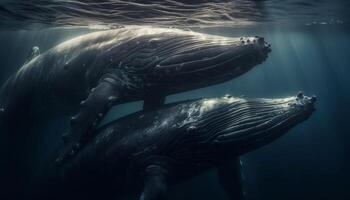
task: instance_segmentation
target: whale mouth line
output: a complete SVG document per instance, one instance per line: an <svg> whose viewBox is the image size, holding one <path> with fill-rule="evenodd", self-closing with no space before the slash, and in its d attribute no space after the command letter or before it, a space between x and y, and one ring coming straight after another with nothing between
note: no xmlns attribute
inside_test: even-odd
<svg viewBox="0 0 350 200"><path fill-rule="evenodd" d="M248 65L254 65L254 63L260 63L264 61L268 56L269 51L262 50L256 54L252 55L243 53L239 53L230 51L224 52L212 57L206 57L202 59L180 63L162 66L161 63L156 66L159 69L167 69L171 71L177 71L176 75L195 73L204 71L217 69L223 67L231 71L240 70ZM239 65L235 65L233 62L236 60L243 59L247 56L249 56L253 58L249 63L245 62ZM206 67L196 67L198 66L208 66ZM210 63L214 63L211 66Z"/></svg>
<svg viewBox="0 0 350 200"><path fill-rule="evenodd" d="M271 131L281 128L287 129L290 127L282 125L287 125L291 126L304 118L309 116L309 114L305 115L300 115L300 113L294 113L290 115L280 116L278 116L274 117L255 127L251 131L255 133L252 134L247 133L245 132L249 132L249 129L240 130L241 134L237 134L237 132L233 132L225 134L219 134L217 138L212 142L217 143L231 143L235 141L248 140L250 141L248 142L254 142L264 140L262 139L267 138L270 136L274 135L275 131ZM258 129L256 132L254 130L254 129Z"/></svg>
<svg viewBox="0 0 350 200"><path fill-rule="evenodd" d="M255 100L243 99L224 103L203 114L197 122L195 126L202 132L205 132L205 136L202 141L204 143L232 143L245 140L245 143L252 143L260 141L263 142L268 138L282 134L287 130L302 121L306 120L315 110L314 104L317 98L313 97L294 97L276 100L270 99L261 99Z"/></svg>
<svg viewBox="0 0 350 200"><path fill-rule="evenodd" d="M238 61L231 66L227 66L227 68L235 69L236 65L240 66L261 64L268 56L269 52L271 52L271 46L261 37L255 36L250 43L244 43L242 37L241 40L234 38L228 38L223 41L219 40L189 41L184 42L180 40L179 44L175 44L171 45L167 44L164 48L162 53L158 52L158 53L164 55L158 58L161 58L155 66L156 70L164 70L164 72L175 72L175 74L180 74L183 72L187 73L203 71L211 68L220 67L228 62L233 62L237 59L242 57L249 58L242 61Z"/></svg>

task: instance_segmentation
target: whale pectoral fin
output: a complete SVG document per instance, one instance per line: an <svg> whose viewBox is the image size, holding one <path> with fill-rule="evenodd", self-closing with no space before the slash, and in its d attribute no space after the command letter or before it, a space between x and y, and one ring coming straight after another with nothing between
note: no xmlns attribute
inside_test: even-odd
<svg viewBox="0 0 350 200"><path fill-rule="evenodd" d="M143 109L146 110L152 110L157 108L161 106L165 103L165 95L161 94L153 94L155 95L150 95L145 97L144 100Z"/></svg>
<svg viewBox="0 0 350 200"><path fill-rule="evenodd" d="M242 184L241 163L239 158L237 158L233 160L227 163L226 163L218 168L218 177L220 185L221 185L226 192L230 199L235 200L239 200L243 199L244 196Z"/></svg>
<svg viewBox="0 0 350 200"><path fill-rule="evenodd" d="M139 199L140 200L160 200L165 199L166 195L167 187L167 182L166 180L168 172L165 168L159 165L150 165L146 168L145 173L144 186L143 191Z"/></svg>
<svg viewBox="0 0 350 200"><path fill-rule="evenodd" d="M61 155L57 160L59 162L75 154L76 151L80 148L81 144L85 144L92 137L95 130L102 119L110 108L117 103L118 99L118 95L120 92L119 88L119 84L111 78L107 77L109 78L102 79L96 87L92 89L86 100L82 102L80 110L76 116L71 118L71 128L69 133L62 136L65 142L65 147Z"/></svg>

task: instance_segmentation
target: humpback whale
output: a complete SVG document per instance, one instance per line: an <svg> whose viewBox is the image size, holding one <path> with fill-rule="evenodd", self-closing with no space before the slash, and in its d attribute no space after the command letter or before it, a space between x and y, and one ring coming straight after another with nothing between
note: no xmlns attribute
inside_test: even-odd
<svg viewBox="0 0 350 200"><path fill-rule="evenodd" d="M153 110L137 112L110 123L96 130L94 138L86 145L71 159L60 165L52 161L48 173L52 177L41 180L51 180L47 182L43 181L45 186L53 186L46 195L52 194L59 199L89 198L94 196L102 198L106 195L114 194L119 197L126 194L139 193L139 200L155 200L165 198L167 186L179 183L212 168L218 167L243 154L268 144L284 134L290 129L308 118L313 113L316 97L308 97L300 93L296 96L277 99L253 98L237 98L230 96L215 98L190 100L166 105ZM44 187L40 187L40 194L44 196Z"/></svg>
<svg viewBox="0 0 350 200"><path fill-rule="evenodd" d="M17 124L21 116L27 123L29 118L36 119L36 117L45 118L70 115L77 113L71 120L71 128L68 134L63 135L68 147L58 160L63 160L67 155L72 155L86 142L97 127L107 111L114 105L135 100L145 100L144 109L152 109L162 104L166 95L177 93L220 83L234 78L248 71L256 65L264 61L271 50L270 45L261 37L243 37L239 38L218 36L176 29L139 26L132 26L118 29L95 32L77 37L62 43L43 53L36 47L29 60L12 76L5 83L0 93L0 117L3 124ZM18 116L19 110L23 114ZM43 113L49 113L46 117Z"/></svg>

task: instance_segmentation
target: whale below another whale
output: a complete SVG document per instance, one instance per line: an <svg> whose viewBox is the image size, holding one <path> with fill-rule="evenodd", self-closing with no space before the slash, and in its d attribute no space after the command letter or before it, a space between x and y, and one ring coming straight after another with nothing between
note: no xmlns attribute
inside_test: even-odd
<svg viewBox="0 0 350 200"><path fill-rule="evenodd" d="M137 112L112 122L98 129L93 139L73 157L62 165L57 164L53 160L44 166L51 166L42 172L41 179L40 195L52 195L59 199L72 199L81 198L88 199L135 194L139 193L140 200L163 199L166 194L166 188L198 175L210 169L224 165L232 160L236 159L241 155L268 144L284 134L293 127L309 118L315 109L314 104L317 97L308 97L300 93L296 96L277 99L253 98L237 98L230 96L183 101L162 106L157 109ZM52 186L51 190L44 190L47 186Z"/></svg>

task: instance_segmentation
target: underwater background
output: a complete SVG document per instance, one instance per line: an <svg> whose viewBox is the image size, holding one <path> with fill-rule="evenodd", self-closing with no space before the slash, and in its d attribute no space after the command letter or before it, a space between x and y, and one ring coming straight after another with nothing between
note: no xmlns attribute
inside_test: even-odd
<svg viewBox="0 0 350 200"><path fill-rule="evenodd" d="M33 46L38 46L42 52L72 37L99 29L114 28L126 24L169 26L174 26L202 32L227 36L261 36L272 45L272 51L267 60L249 72L231 81L222 84L167 97L167 102L200 97L215 97L231 94L235 96L258 97L282 97L296 95L298 91L302 91L307 95L317 95L316 111L309 120L298 125L282 137L272 143L241 157L244 180L245 198L250 200L299 199L328 199L343 200L350 199L350 46L350 7L348 1L220 1L216 0L211 3L200 4L196 2L179 5L198 12L194 20L181 21L185 15L178 19L164 14L160 15L154 10L145 17L139 16L143 9L153 9L147 6L147 1L138 1L146 4L137 4L137 13L127 17L117 12L111 12L122 5L125 12L136 7L123 1L104 1L104 6L92 8L89 3L97 3L87 0L83 6L77 1L5 1L0 3L0 84L21 67ZM215 172L211 171L203 175L187 182L171 188L168 199L228 199L217 183ZM61 135L70 126L67 118L45 125L46 134L41 144L32 149L32 154L47 153L54 150ZM106 122L140 109L143 102L134 102L114 107L108 114ZM215 7L216 11L225 6L222 2L236 2L225 15L202 16L205 12ZM8 152L12 150L3 137L0 141L1 156L5 157ZM158 7L167 10L175 9L172 4L169 8L163 7L175 1L163 1ZM168 16L168 20L157 21L155 16L163 19ZM109 16L105 9L109 11L116 16ZM63 3L75 3L73 7ZM204 9L199 13L198 8Z"/></svg>

